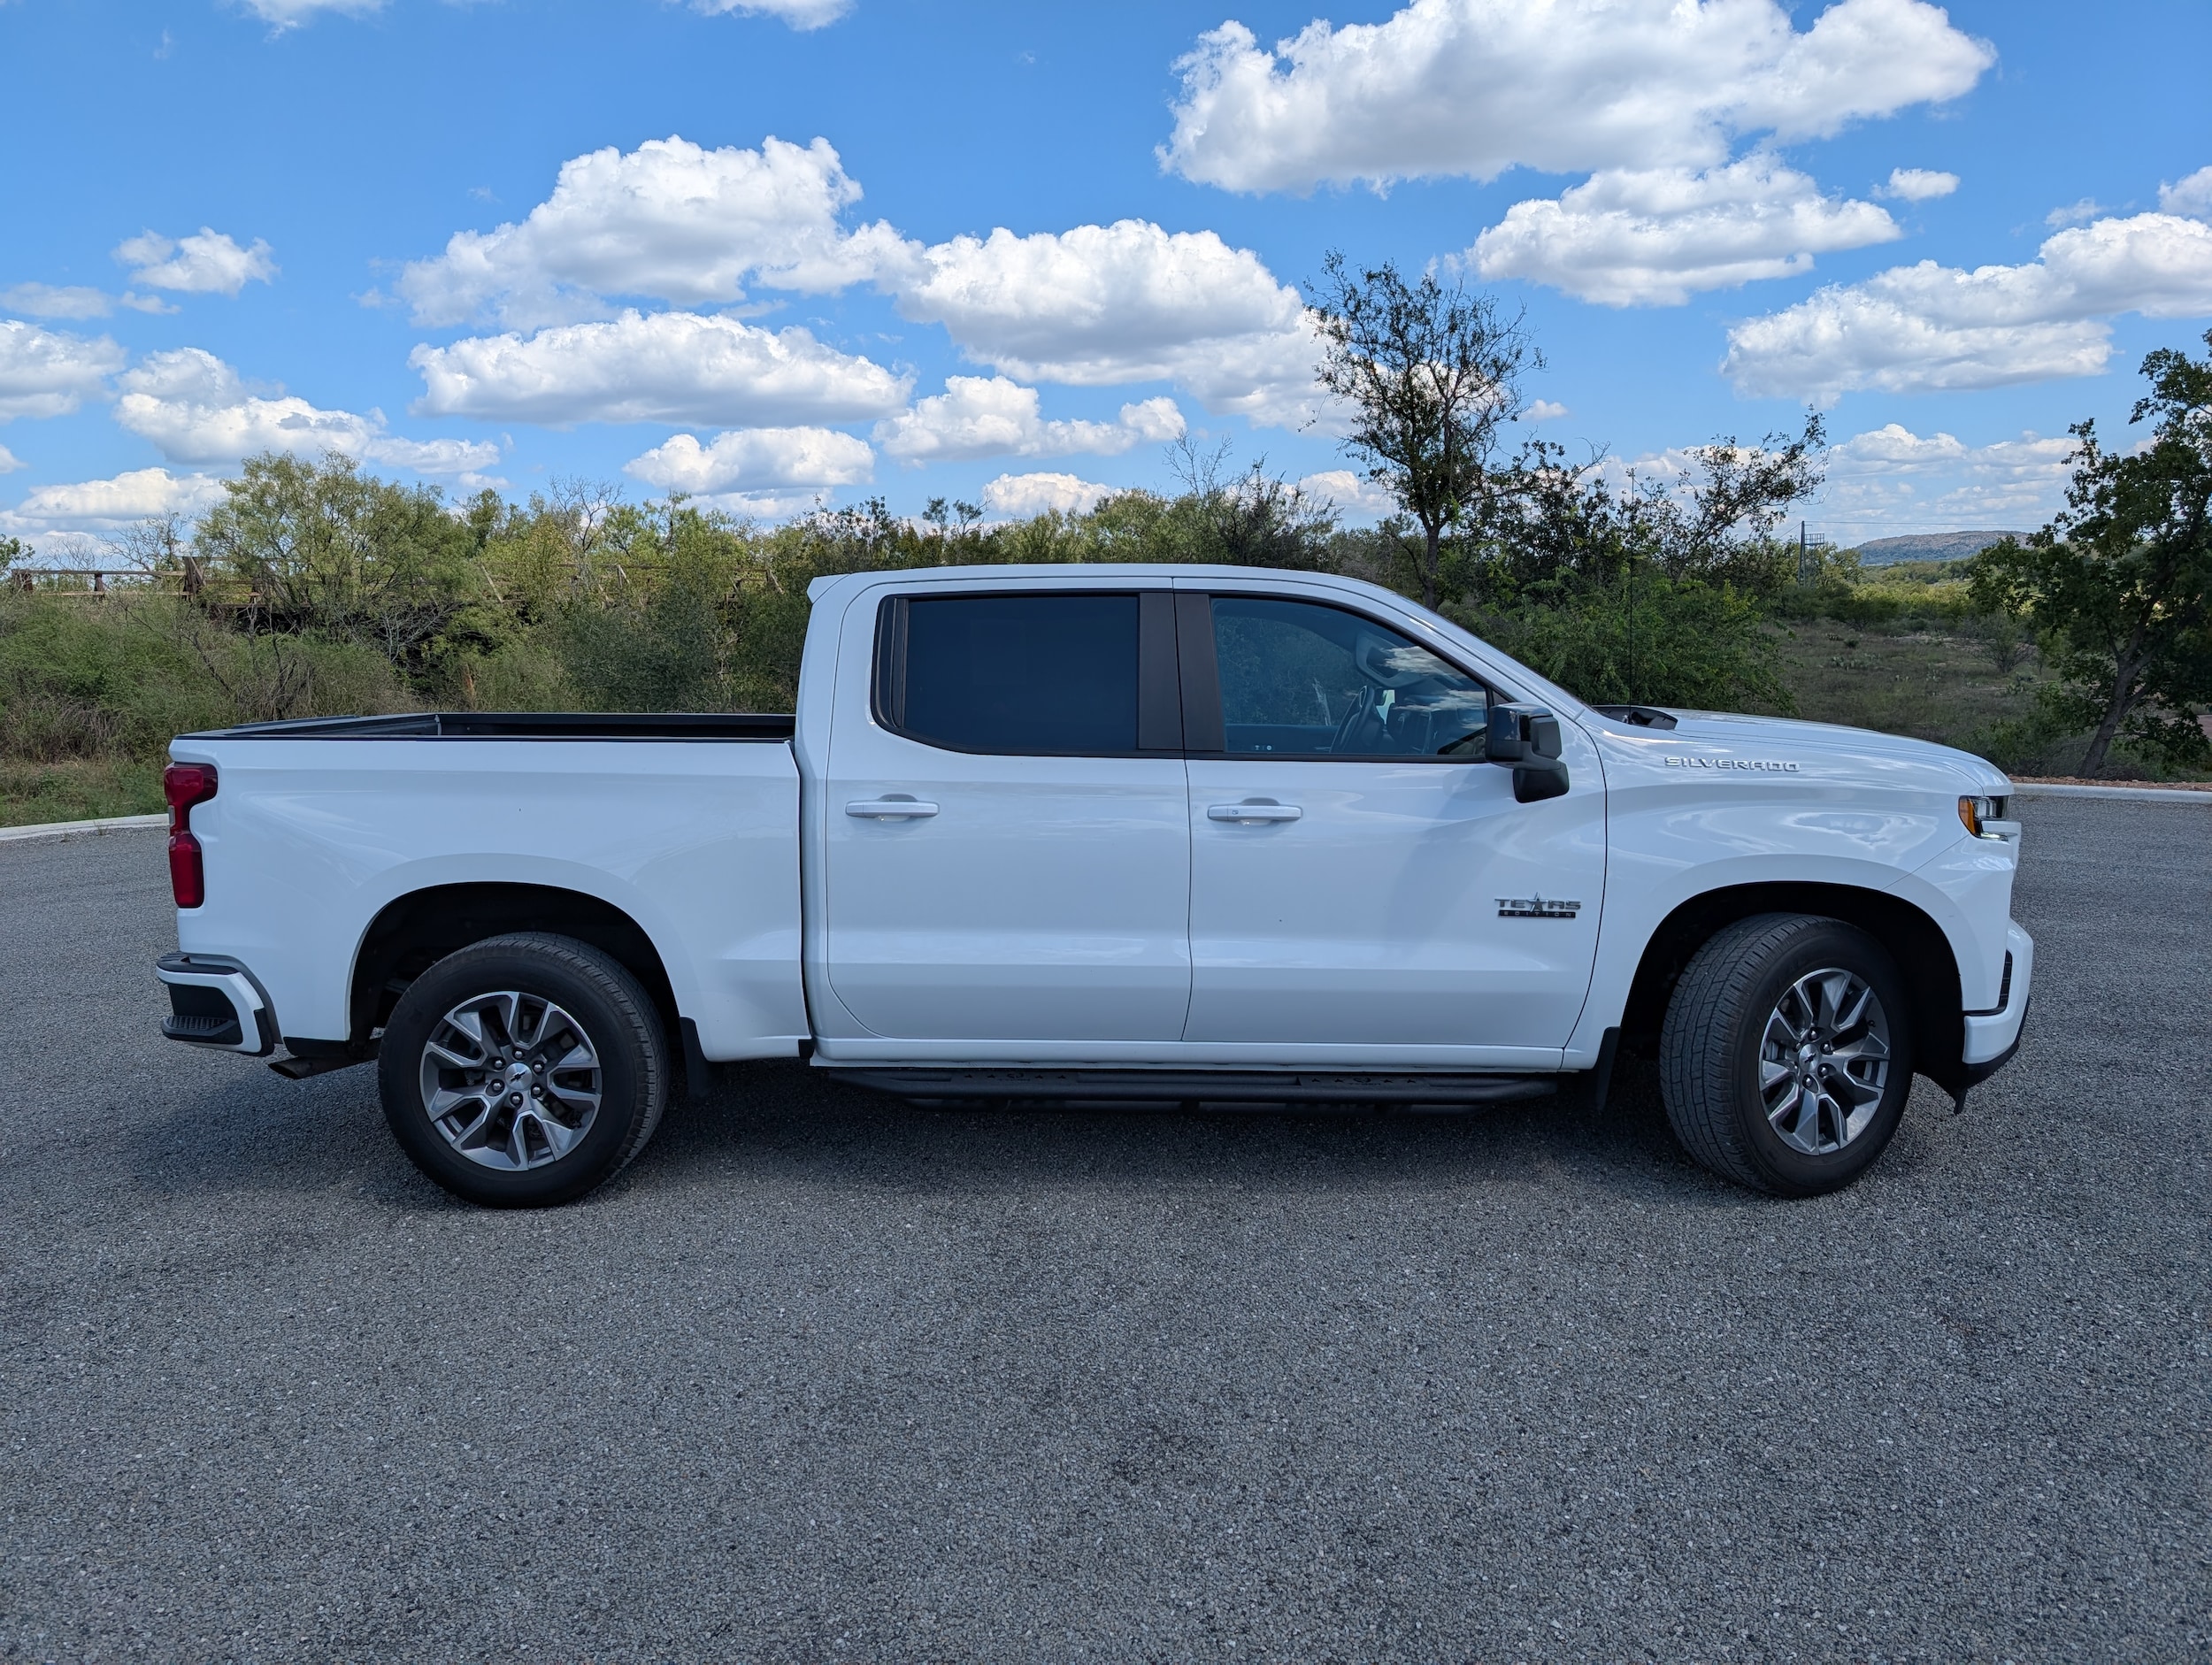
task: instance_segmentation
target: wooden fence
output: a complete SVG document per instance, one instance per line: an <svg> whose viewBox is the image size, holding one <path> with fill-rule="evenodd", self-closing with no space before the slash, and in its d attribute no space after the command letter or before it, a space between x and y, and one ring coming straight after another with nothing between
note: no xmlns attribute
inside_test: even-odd
<svg viewBox="0 0 2212 1665"><path fill-rule="evenodd" d="M198 596L206 587L207 577L198 558L187 556L177 569L159 571L143 568L110 569L72 567L9 567L2 576L9 587L21 593L100 598L117 592L139 595L163 594Z"/></svg>

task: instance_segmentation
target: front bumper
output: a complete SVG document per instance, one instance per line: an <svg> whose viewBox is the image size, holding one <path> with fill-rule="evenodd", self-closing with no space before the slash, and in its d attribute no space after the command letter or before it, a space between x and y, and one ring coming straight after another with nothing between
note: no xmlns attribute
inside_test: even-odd
<svg viewBox="0 0 2212 1665"><path fill-rule="evenodd" d="M2034 955L2033 939L2016 924L2008 922L2007 972L1999 1006L1990 1011L1965 1013L1962 1061L1971 1081L1985 1078L2008 1060L2017 1048L2031 999Z"/></svg>
<svg viewBox="0 0 2212 1665"><path fill-rule="evenodd" d="M169 990L173 1011L162 1025L163 1035L176 1041L265 1057L275 1050L280 1031L265 994L250 971L237 962L219 956L174 953L161 956L156 974Z"/></svg>

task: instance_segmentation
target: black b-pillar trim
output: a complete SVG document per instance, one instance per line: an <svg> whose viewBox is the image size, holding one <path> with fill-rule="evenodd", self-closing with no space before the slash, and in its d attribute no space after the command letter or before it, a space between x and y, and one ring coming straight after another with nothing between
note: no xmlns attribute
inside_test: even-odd
<svg viewBox="0 0 2212 1665"><path fill-rule="evenodd" d="M1174 598L1183 711L1183 734L1185 748L1194 754L1218 754L1225 749L1225 735L1210 595L1178 591Z"/></svg>
<svg viewBox="0 0 2212 1665"><path fill-rule="evenodd" d="M1177 659L1173 593L1165 589L1139 592L1140 615L1137 743L1139 750L1180 753L1184 746L1180 685Z"/></svg>

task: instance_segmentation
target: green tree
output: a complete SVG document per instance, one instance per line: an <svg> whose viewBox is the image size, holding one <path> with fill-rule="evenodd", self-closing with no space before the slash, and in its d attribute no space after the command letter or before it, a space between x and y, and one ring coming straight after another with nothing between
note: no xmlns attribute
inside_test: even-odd
<svg viewBox="0 0 2212 1665"><path fill-rule="evenodd" d="M1488 495L1505 426L1521 413L1520 379L1544 363L1517 317L1508 318L1491 296L1440 284L1432 273L1409 285L1392 263L1355 272L1333 251L1327 258L1314 311L1323 349L1318 382L1350 407L1353 423L1343 447L1364 463L1367 477L1390 491L1419 534L1399 538L1425 603L1436 608L1451 585L1446 568L1447 539L1479 509Z"/></svg>
<svg viewBox="0 0 2212 1665"><path fill-rule="evenodd" d="M1796 569L1796 549L1776 536L1782 521L1824 479L1824 423L1813 412L1798 434L1771 434L1754 446L1728 436L1685 451L1688 469L1678 479L1641 478L1633 468L1614 472L1602 453L1575 464L1560 446L1539 440L1527 442L1510 470L1498 473L1473 535L1478 549L1470 574L1478 594L1494 599L1517 595L1532 585L1570 579L1609 580L1636 568L1653 570L1676 580L1725 585L1749 595L1771 596Z"/></svg>
<svg viewBox="0 0 2212 1665"><path fill-rule="evenodd" d="M2104 449L2090 420L2071 428L2079 440L2066 510L2024 542L2009 539L1984 551L1971 564L1971 594L1978 608L2021 615L2037 629L2059 683L2045 698L2054 717L2093 734L2078 771L2088 777L2101 772L2114 743L2126 740L2172 764L2202 764L2212 757L2196 709L2212 701L2212 351L2200 363L2177 349L2149 353L2140 369L2151 388L2131 410L2131 424L2156 419L2147 444L2124 453Z"/></svg>
<svg viewBox="0 0 2212 1665"><path fill-rule="evenodd" d="M202 519L194 539L195 554L242 584L255 599L250 617L275 631L373 644L403 670L419 670L437 639L477 593L476 537L470 526L450 514L434 487L404 487L362 473L355 460L334 452L315 462L269 452L246 459L239 479L225 481L226 498Z"/></svg>
<svg viewBox="0 0 2212 1665"><path fill-rule="evenodd" d="M1509 472L1501 472L1469 540L1467 623L1555 680L1592 702L1791 709L1763 603L1778 591L1795 563L1795 551L1774 535L1789 508L1820 483L1824 426L1815 414L1798 435L1773 434L1755 447L1727 438L1690 449L1685 479L1651 480L1614 473L1602 454L1576 464L1556 444L1531 441Z"/></svg>
<svg viewBox="0 0 2212 1665"><path fill-rule="evenodd" d="M1203 452L1187 436L1168 448L1170 466L1185 487L1164 516L1164 541L1136 554L1134 558L1310 571L1324 566L1339 517L1333 503L1313 497L1282 476L1267 473L1264 457L1255 460L1241 475L1226 469L1232 444L1225 441L1215 451Z"/></svg>
<svg viewBox="0 0 2212 1665"><path fill-rule="evenodd" d="M1776 637L1756 602L1731 587L1671 578L1661 571L1625 571L1610 580L1577 585L1564 595L1525 599L1506 609L1470 614L1469 624L1508 653L1592 704L1636 703L1714 710L1760 708L1789 711L1794 704L1782 679Z"/></svg>

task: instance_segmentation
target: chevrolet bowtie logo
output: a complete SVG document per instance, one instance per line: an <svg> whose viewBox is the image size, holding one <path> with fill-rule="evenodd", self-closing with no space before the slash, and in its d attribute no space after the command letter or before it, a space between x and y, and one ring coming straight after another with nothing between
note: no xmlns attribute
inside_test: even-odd
<svg viewBox="0 0 2212 1665"><path fill-rule="evenodd" d="M1548 918L1572 920L1578 916L1582 904L1579 901L1547 899L1540 895L1525 898L1497 898L1498 912L1500 917Z"/></svg>

